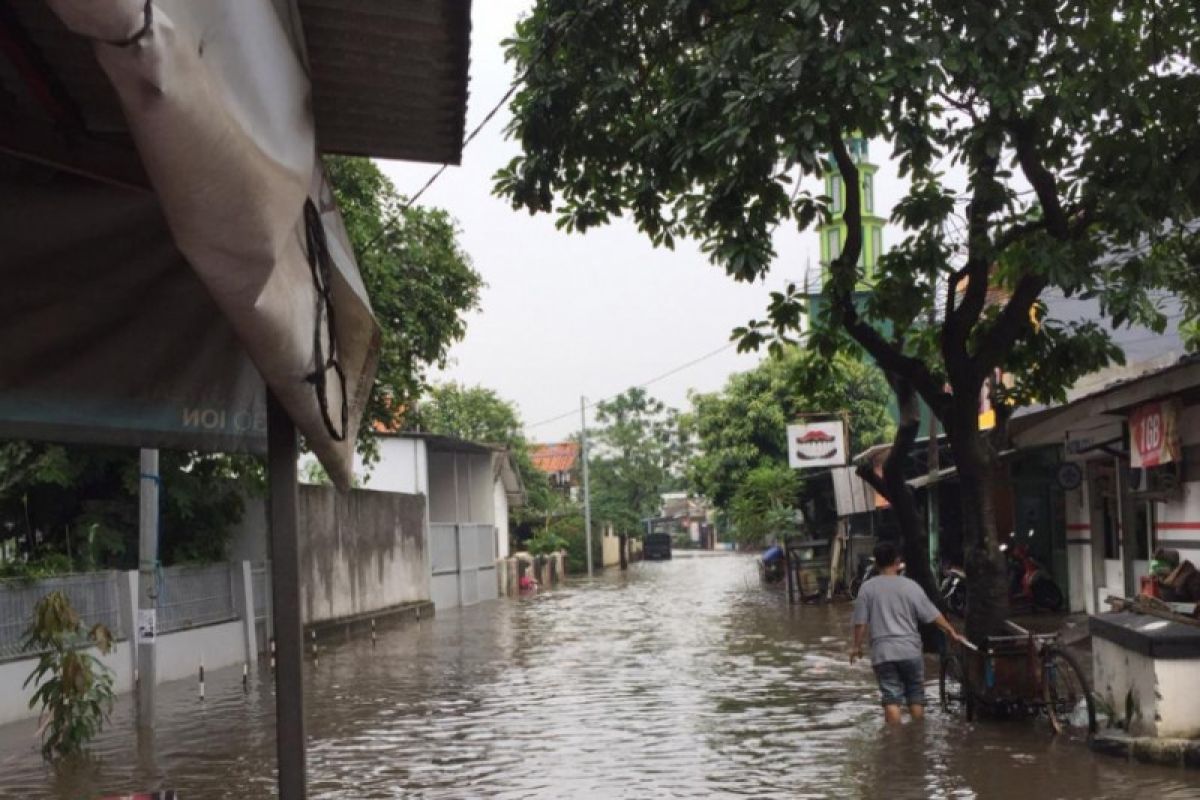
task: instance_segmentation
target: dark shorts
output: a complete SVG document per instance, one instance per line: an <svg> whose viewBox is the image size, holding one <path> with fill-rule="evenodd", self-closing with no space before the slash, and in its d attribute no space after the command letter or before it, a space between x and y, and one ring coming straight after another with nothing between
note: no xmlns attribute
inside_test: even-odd
<svg viewBox="0 0 1200 800"><path fill-rule="evenodd" d="M924 674L924 662L922 658L884 662L872 666L880 686L882 705L925 705L925 699L923 686Z"/></svg>

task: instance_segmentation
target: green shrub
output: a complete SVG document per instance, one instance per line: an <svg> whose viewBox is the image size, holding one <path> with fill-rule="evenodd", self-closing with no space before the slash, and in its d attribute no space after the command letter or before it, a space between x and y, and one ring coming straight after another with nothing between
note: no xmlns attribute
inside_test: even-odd
<svg viewBox="0 0 1200 800"><path fill-rule="evenodd" d="M37 688L29 704L30 709L41 705L42 754L47 761L76 754L101 730L111 711L113 702L112 672L87 650L93 646L106 655L111 649L112 638L108 628L98 624L85 634L79 615L62 592L55 591L40 600L35 608L33 621L22 644L25 651L40 652L38 663L23 685L33 683Z"/></svg>

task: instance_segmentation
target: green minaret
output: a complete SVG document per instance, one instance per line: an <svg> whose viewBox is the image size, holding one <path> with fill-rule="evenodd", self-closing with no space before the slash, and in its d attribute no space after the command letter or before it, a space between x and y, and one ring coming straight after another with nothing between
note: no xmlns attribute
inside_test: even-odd
<svg viewBox="0 0 1200 800"><path fill-rule="evenodd" d="M868 292L874 281L878 260L883 251L882 233L886 220L876 214L874 191L875 176L879 167L869 162L868 140L855 135L846 142L848 150L858 169L862 207L863 246L858 262L859 280L856 285L856 293ZM825 178L824 194L831 199L831 221L816 228L820 239L820 257L822 284L828 279L830 263L840 255L847 238L847 228L844 220L846 193L842 177L836 170L832 170Z"/></svg>

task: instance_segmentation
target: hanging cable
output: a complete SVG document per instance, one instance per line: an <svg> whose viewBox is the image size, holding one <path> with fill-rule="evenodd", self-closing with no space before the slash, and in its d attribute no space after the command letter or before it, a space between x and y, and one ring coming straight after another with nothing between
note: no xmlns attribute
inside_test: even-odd
<svg viewBox="0 0 1200 800"><path fill-rule="evenodd" d="M320 213L309 197L304 207L307 253L315 291L314 360L315 370L305 379L313 386L327 431L335 442L345 441L348 426L348 402L345 373L338 358L334 303L332 296L332 261ZM328 372L333 369L340 393L340 428L333 420L329 405ZM326 354L323 332L328 339L328 354Z"/></svg>

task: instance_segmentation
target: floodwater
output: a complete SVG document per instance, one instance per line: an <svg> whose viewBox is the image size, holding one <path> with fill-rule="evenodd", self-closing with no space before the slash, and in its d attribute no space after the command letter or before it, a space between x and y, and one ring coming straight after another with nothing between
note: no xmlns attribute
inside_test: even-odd
<svg viewBox="0 0 1200 800"><path fill-rule="evenodd" d="M614 571L531 598L497 601L382 632L376 647L363 640L325 642L319 664L306 672L310 796L322 798L777 798L1162 798L1200 798L1200 773L1137 765L1090 753L1079 739L1052 738L1044 725L1030 722L972 724L934 711L923 724L883 727L869 667L847 665L847 606L788 608L777 591L760 588L752 558L718 555L635 565L625 576ZM0 798L86 798L152 788L177 788L183 799L270 797L274 788L273 703L268 673L261 673L246 693L237 669L210 673L204 703L188 681L163 687L158 734L153 743L136 741L128 698L122 700L91 761L52 771L38 759L33 722L0 727Z"/></svg>

